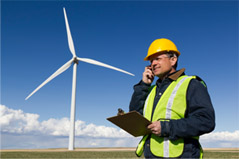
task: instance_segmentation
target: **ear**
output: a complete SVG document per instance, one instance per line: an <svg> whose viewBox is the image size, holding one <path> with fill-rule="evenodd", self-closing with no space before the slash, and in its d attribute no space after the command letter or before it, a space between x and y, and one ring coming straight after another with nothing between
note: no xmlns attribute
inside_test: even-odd
<svg viewBox="0 0 239 159"><path fill-rule="evenodd" d="M178 59L177 56L175 56L170 59L171 65L172 66L174 66L176 63Z"/></svg>

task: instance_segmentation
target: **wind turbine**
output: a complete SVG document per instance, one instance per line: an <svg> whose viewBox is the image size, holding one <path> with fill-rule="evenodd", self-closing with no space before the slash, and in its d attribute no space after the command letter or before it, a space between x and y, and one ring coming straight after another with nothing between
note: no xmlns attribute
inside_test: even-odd
<svg viewBox="0 0 239 159"><path fill-rule="evenodd" d="M133 74L123 70L95 60L86 58L80 58L76 56L75 50L71 34L70 30L66 13L65 8L63 8L64 15L66 27L68 41L69 49L73 56L72 59L67 62L62 66L48 78L40 85L28 96L27 96L25 100L26 100L29 98L41 88L53 79L65 71L73 64L73 71L72 90L71 107L70 122L70 126L69 141L69 145L68 150L74 150L74 146L75 128L75 105L76 87L76 83L77 65L79 61L80 61L96 65L104 67L118 71L134 76Z"/></svg>

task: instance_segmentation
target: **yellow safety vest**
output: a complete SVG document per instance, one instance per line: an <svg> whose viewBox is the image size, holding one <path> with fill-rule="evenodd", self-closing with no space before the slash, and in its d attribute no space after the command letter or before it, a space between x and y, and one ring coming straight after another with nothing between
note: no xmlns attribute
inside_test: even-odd
<svg viewBox="0 0 239 159"><path fill-rule="evenodd" d="M157 104L157 105L154 112L153 117L151 117L152 113L153 105L156 92L156 86L154 86L147 98L144 106L144 110L143 112L145 117L149 120L155 121L160 120L168 120L173 119L175 120L180 119L185 117L185 113L187 105L186 100L186 95L188 86L191 79L196 78L196 76L187 76L185 75L180 77L175 81L173 81L165 91ZM150 143L150 149L152 153L156 156L161 157L178 157L183 153L184 147L184 142L183 138L177 139L179 140L172 141L167 137L161 137L154 134L151 134ZM136 150L136 154L137 156L141 156L143 152L143 150L144 144L148 136L146 134L140 142ZM201 156L200 159L202 157L202 153L201 152ZM197 138L198 140L198 137L194 137Z"/></svg>

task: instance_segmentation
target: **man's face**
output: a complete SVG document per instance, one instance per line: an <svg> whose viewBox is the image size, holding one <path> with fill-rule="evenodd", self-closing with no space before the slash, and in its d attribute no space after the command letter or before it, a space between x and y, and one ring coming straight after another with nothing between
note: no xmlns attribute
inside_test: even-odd
<svg viewBox="0 0 239 159"><path fill-rule="evenodd" d="M152 55L150 58L151 65L152 71L154 75L160 77L158 78L163 78L169 73L171 73L176 70L173 69L174 64L176 63L177 59L176 57L169 57L165 54L154 54L156 55Z"/></svg>

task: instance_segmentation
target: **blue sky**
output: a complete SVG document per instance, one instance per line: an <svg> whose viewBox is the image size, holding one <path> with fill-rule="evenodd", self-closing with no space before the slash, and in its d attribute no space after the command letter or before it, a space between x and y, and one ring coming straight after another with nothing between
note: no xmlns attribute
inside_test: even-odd
<svg viewBox="0 0 239 159"><path fill-rule="evenodd" d="M144 67L149 64L143 60L147 53L147 49L152 41L158 38L168 38L174 42L181 53L178 68L186 68L186 75L199 75L207 84L216 113L216 127L215 132L234 132L239 130L238 72L238 1L67 1L1 1L1 104L12 110L21 110L25 113L38 114L38 121L43 122L52 119L70 118L71 85L72 81L72 67L42 88L28 100L24 100L33 90L60 67L73 57L68 47L63 11L65 6L77 56L94 59L125 70L135 74L134 77L112 70L85 63L80 62L77 70L76 120L83 121L87 124L94 124L117 128L105 119L116 114L118 107L128 111L128 107L133 90L133 85L137 83L141 78ZM3 133L9 135L7 131Z"/></svg>

